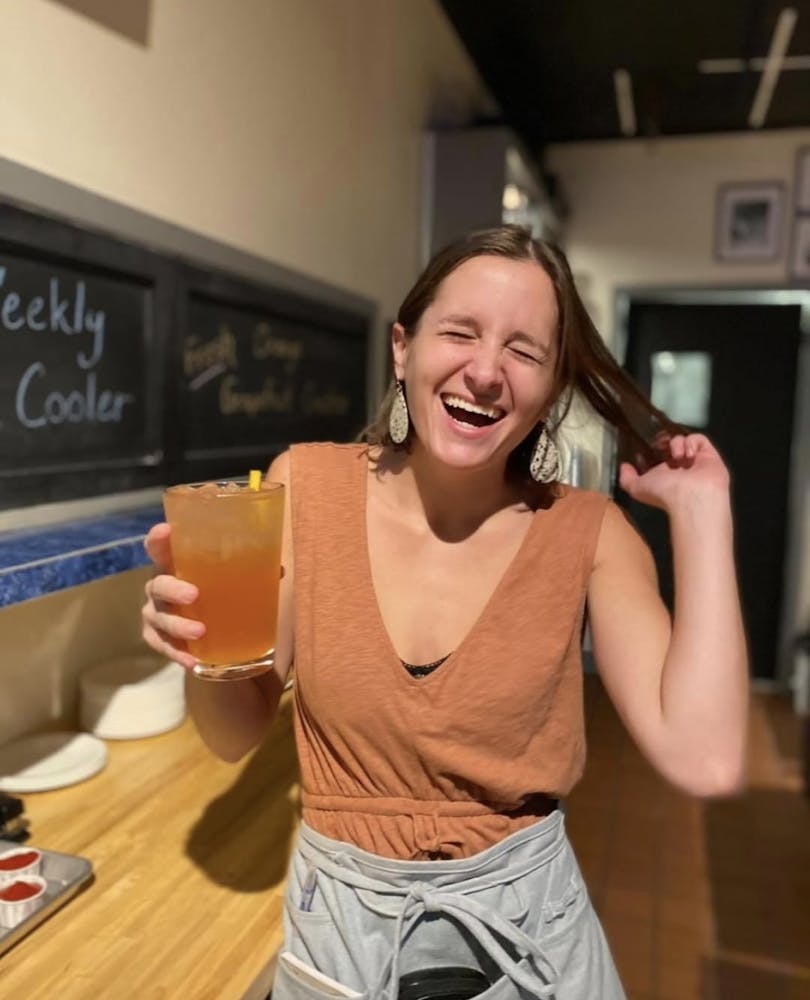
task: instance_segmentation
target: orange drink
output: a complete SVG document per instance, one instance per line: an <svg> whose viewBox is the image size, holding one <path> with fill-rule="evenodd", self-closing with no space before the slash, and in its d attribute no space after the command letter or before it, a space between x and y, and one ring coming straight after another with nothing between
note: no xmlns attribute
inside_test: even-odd
<svg viewBox="0 0 810 1000"><path fill-rule="evenodd" d="M246 480L178 485L164 491L164 511L172 528L171 543L176 577L196 585L200 597L193 604L175 608L177 612L206 625L205 636L188 642L189 651L199 660L193 671L199 676L220 680L245 678L262 673L272 668L277 628L285 486L279 483L261 483L258 489L250 489Z"/></svg>

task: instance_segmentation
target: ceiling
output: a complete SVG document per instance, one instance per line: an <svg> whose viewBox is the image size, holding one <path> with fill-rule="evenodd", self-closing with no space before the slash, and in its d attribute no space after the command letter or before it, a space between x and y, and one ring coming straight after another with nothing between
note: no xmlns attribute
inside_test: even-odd
<svg viewBox="0 0 810 1000"><path fill-rule="evenodd" d="M794 0L788 8L783 0L576 0L439 0L509 124L533 153L552 142L748 131L753 109L757 128L810 127L810 0ZM712 63L700 70L704 60L732 60L726 64Z"/></svg>

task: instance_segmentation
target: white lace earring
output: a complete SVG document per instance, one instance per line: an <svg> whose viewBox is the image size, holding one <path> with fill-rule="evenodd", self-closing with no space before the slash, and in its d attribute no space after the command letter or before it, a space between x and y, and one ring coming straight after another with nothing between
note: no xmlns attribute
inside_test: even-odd
<svg viewBox="0 0 810 1000"><path fill-rule="evenodd" d="M406 440L409 430L409 416L402 380L397 380L395 386L395 392L389 415L388 427L391 440L394 444L400 445Z"/></svg>
<svg viewBox="0 0 810 1000"><path fill-rule="evenodd" d="M532 451L529 469L531 477L535 482L548 483L555 481L559 475L560 467L560 459L559 450L544 425Z"/></svg>

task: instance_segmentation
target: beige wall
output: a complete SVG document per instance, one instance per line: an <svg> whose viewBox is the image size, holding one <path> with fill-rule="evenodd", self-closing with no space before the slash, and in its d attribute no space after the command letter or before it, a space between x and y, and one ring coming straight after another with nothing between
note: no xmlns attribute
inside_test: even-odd
<svg viewBox="0 0 810 1000"><path fill-rule="evenodd" d="M7 43L0 65L0 154L99 194L380 301L388 316L417 268L420 183L420 129L435 116L466 118L489 104L481 84L435 0L152 0L150 38L144 47L50 0L1 0L0 26Z"/></svg>
<svg viewBox="0 0 810 1000"><path fill-rule="evenodd" d="M126 572L0 610L0 744L20 734L39 729L74 728L78 718L78 677L82 670L111 658L132 653L142 656L146 650L140 639L139 609L143 601L143 586L151 574L147 569Z"/></svg>
<svg viewBox="0 0 810 1000"><path fill-rule="evenodd" d="M787 282L787 247L790 231L793 178L798 147L810 144L810 129L714 136L557 145L547 149L548 168L558 175L572 208L567 224L567 246L573 269L580 279L594 321L609 341L613 338L615 289L630 286L781 286ZM720 183L777 180L787 184L787 226L783 226L781 257L773 263L720 262L714 259L715 198Z"/></svg>
<svg viewBox="0 0 810 1000"><path fill-rule="evenodd" d="M420 230L421 132L428 123L462 121L492 104L435 0L152 0L148 43L142 46L50 0L0 0L0 29L6 42L0 66L0 156L172 223L377 301L381 318L390 317L419 266ZM138 648L139 611L145 570L120 575L0 611L0 743L31 729L75 723L77 673L99 660Z"/></svg>

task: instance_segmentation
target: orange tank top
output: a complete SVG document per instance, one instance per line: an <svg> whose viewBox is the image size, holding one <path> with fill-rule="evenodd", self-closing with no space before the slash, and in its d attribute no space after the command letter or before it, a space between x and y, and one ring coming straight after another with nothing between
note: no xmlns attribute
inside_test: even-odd
<svg viewBox="0 0 810 1000"><path fill-rule="evenodd" d="M566 486L548 508L536 510L524 541L470 632L442 666L423 678L413 678L402 665L388 637L373 590L366 533L367 451L364 445L305 444L291 447L291 501L295 563L295 730L301 771L303 820L324 835L391 858L465 857L488 847L548 813L547 798L564 798L580 777L586 760L582 695L581 634L587 585L607 496Z"/></svg>

